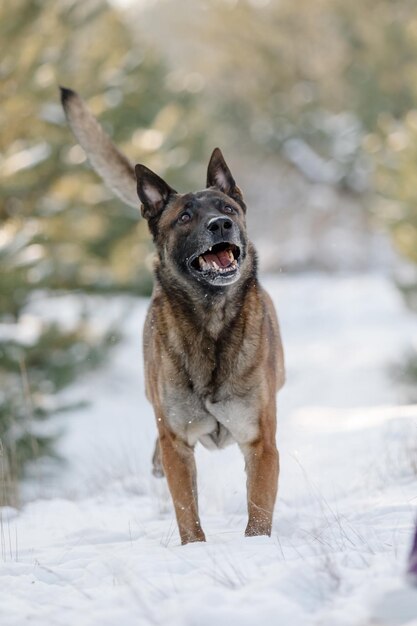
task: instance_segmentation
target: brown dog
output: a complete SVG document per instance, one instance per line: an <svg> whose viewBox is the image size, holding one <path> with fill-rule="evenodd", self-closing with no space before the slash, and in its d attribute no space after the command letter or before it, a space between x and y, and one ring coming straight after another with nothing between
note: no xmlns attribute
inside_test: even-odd
<svg viewBox="0 0 417 626"><path fill-rule="evenodd" d="M272 301L258 282L255 250L247 238L245 222L246 207L241 194L219 149L215 149L209 162L206 189L195 193L179 194L158 176L143 165L132 166L110 141L77 94L62 88L62 102L71 127L94 167L116 194L130 205L137 206L137 194L142 204L142 215L147 220L156 246L155 287L144 330L144 352L147 396L153 406L159 434L153 459L154 475L166 475L174 505L182 543L205 540L198 513L194 446L199 441L208 448L221 448L231 443L237 442L245 457L247 477L248 522L245 535L270 535L279 471L279 459L275 441L276 427L276 393L284 384L284 361L279 329Z"/></svg>

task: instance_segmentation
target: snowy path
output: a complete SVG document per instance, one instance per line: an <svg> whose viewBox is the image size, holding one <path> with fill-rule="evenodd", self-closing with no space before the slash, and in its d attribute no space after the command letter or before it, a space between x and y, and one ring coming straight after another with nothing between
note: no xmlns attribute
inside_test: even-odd
<svg viewBox="0 0 417 626"><path fill-rule="evenodd" d="M264 280L278 308L287 356L288 383L279 398L279 444L282 468L273 537L244 539L245 501L243 461L234 447L220 453L197 452L202 522L209 542L181 547L164 482L150 478L150 458L155 432L151 410L144 399L139 335L147 303L135 302L126 326L127 340L116 349L111 364L76 388L71 395L93 399L91 408L72 415L60 448L71 463L55 484L31 484L27 494L48 495L48 499L35 499L19 513L4 509L1 532L0 589L0 625L8 626L25 624L68 626L160 624L202 626L218 624L304 626L363 626L370 623L373 602L401 584L417 499L417 407L401 405L401 391L390 380L388 368L396 366L410 341L417 341L417 318L406 311L395 288L379 276L345 277L339 278L313 276Z"/></svg>

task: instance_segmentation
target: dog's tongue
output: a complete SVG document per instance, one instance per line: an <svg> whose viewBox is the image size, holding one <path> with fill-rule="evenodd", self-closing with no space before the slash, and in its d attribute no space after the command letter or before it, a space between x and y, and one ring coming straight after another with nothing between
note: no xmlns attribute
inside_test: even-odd
<svg viewBox="0 0 417 626"><path fill-rule="evenodd" d="M225 250L214 253L205 253L204 256L205 261L208 263L216 262L220 267L225 267L229 266L232 262L230 258L229 252Z"/></svg>

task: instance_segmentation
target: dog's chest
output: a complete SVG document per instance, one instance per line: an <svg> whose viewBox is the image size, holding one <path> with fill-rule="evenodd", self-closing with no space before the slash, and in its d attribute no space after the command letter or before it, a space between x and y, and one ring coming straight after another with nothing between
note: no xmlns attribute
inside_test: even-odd
<svg viewBox="0 0 417 626"><path fill-rule="evenodd" d="M233 443L243 444L253 441L258 435L258 417L253 399L248 397L244 398L230 397L214 402L208 398L201 398L193 392L171 388L166 395L165 400L168 423L174 432L186 440L191 446L199 441L208 448L221 448Z"/></svg>
<svg viewBox="0 0 417 626"><path fill-rule="evenodd" d="M258 418L255 407L249 398L240 399L242 398L231 397L231 398L214 402L206 399L205 405L209 414L213 416L221 427L219 429L221 434L223 429L230 433L232 439L239 444L244 444L254 440L258 433Z"/></svg>
<svg viewBox="0 0 417 626"><path fill-rule="evenodd" d="M167 354L169 365L167 380L178 381L176 385L168 383L165 395L165 405L168 421L172 429L192 446L198 441L209 447L222 447L234 442L244 444L254 440L258 434L258 389L246 374L253 364L252 341L242 331L240 320L238 320L225 338L215 337L206 329L192 337L172 327L170 335L170 341L173 351ZM212 321L220 324L223 320L213 317Z"/></svg>

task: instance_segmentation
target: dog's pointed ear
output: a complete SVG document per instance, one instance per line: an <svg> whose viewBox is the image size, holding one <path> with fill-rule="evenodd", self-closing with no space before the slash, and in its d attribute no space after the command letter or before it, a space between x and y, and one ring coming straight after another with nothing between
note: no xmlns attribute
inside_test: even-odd
<svg viewBox="0 0 417 626"><path fill-rule="evenodd" d="M226 162L220 149L215 147L210 159L207 172L207 187L215 187L238 202L244 209L246 208L243 202L241 191L237 185Z"/></svg>
<svg viewBox="0 0 417 626"><path fill-rule="evenodd" d="M226 163L220 148L215 148L210 159L207 172L207 187L215 187L227 195L229 195L236 187L235 181Z"/></svg>
<svg viewBox="0 0 417 626"><path fill-rule="evenodd" d="M142 204L141 211L144 218L148 220L159 216L173 195L178 193L165 182L165 181L152 171L142 164L136 164L135 169L137 184L137 193Z"/></svg>

